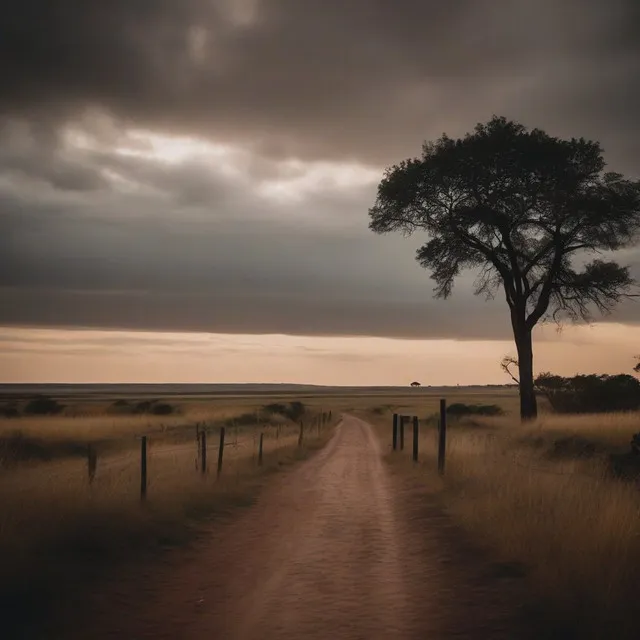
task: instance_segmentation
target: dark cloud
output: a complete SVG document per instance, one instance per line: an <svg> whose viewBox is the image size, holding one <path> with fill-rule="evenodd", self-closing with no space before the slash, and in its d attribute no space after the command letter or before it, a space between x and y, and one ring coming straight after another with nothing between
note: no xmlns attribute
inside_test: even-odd
<svg viewBox="0 0 640 640"><path fill-rule="evenodd" d="M635 0L540 0L409 1L339 0L4 0L0 32L0 323L231 332L482 338L510 336L503 300L490 303L471 295L473 275L465 274L452 301L431 300L432 283L413 258L421 238L379 237L367 231L367 212L384 166L419 151L422 141L445 132L459 136L496 112L560 134L601 139L611 166L637 175L640 144L636 123L639 108L640 46L637 37L640 6ZM151 157L152 141L135 130L207 138L218 149L168 163ZM349 185L347 160L374 169ZM300 180L292 197L268 196L268 190ZM635 323L640 309L627 303L614 318ZM622 256L640 276L636 252Z"/></svg>
<svg viewBox="0 0 640 640"><path fill-rule="evenodd" d="M0 104L5 113L29 113L40 120L77 119L91 109L105 109L127 124L184 132L253 145L264 153L310 157L350 157L382 165L417 151L423 138L437 136L444 130L458 135L496 111L563 135L582 135L603 140L613 162L632 170L639 150L637 136L630 139L640 104L637 78L640 73L639 6L636 0L540 0L458 0L450 2L406 0L183 0L113 0L107 3L83 0L5 0L0 32L0 75L4 80Z"/></svg>

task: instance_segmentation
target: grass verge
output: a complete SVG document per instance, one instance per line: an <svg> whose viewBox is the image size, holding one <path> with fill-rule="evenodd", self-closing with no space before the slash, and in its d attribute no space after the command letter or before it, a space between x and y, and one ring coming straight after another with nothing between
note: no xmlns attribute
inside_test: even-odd
<svg viewBox="0 0 640 640"><path fill-rule="evenodd" d="M370 413L367 419L375 425L394 471L411 477L438 500L446 511L491 557L516 571L527 581L531 598L527 606L530 620L540 628L541 637L594 639L613 638L624 640L638 637L636 605L640 574L640 495L637 482L612 474L611 457L622 455L638 423L638 414L590 416L545 416L537 423L526 428L507 418L477 419L452 424L449 429L445 477L440 479L436 473L436 429L423 429L419 440L420 460L416 465L411 460L411 432L406 432L405 452L390 453L391 416Z"/></svg>
<svg viewBox="0 0 640 640"><path fill-rule="evenodd" d="M81 461L65 460L5 472L0 480L0 496L4 504L0 517L0 600L3 604L3 638L37 638L42 625L61 601L97 582L116 566L134 562L144 563L170 548L190 543L200 534L203 522L228 516L235 510L252 504L270 477L309 457L331 438L334 424L323 430L308 434L300 448L293 426L266 438L262 465L258 467L255 434L245 432L235 444L230 438L220 478L215 473L215 450L210 453L208 474L200 474L193 466L194 451L174 448L150 450L149 463L150 484L147 499L141 503L139 496L139 469L135 451L118 466L101 461L94 484L89 488Z"/></svg>

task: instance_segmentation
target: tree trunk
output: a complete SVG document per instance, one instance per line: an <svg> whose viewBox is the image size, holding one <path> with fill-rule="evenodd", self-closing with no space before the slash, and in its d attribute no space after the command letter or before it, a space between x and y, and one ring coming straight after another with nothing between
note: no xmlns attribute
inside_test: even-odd
<svg viewBox="0 0 640 640"><path fill-rule="evenodd" d="M518 353L519 379L520 407L521 421L534 420L537 416L537 404L534 386L532 336L530 331L526 329L514 330L514 335Z"/></svg>

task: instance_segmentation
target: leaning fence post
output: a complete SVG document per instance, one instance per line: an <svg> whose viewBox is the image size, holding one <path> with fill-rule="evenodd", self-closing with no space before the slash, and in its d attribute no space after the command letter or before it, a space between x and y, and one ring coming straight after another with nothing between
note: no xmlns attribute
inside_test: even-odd
<svg viewBox="0 0 640 640"><path fill-rule="evenodd" d="M147 491L147 436L142 436L141 441L141 498L143 501L146 497Z"/></svg>
<svg viewBox="0 0 640 640"><path fill-rule="evenodd" d="M300 423L299 437L298 440L298 447L302 447L304 434L304 424L302 420Z"/></svg>
<svg viewBox="0 0 640 640"><path fill-rule="evenodd" d="M258 465L262 467L263 459L263 444L264 434L262 431L260 434L259 444L258 459Z"/></svg>
<svg viewBox="0 0 640 640"><path fill-rule="evenodd" d="M207 471L207 449L206 436L206 432L204 429L200 432L201 444L201 473L204 475Z"/></svg>
<svg viewBox="0 0 640 640"><path fill-rule="evenodd" d="M444 474L445 465L446 443L447 414L446 411L446 399L440 399L440 415L438 435L438 471L440 475Z"/></svg>
<svg viewBox="0 0 640 640"><path fill-rule="evenodd" d="M413 416L413 461L416 462L418 461L419 423L419 420L417 416Z"/></svg>
<svg viewBox="0 0 640 640"><path fill-rule="evenodd" d="M392 431L392 447L393 451L397 451L398 439L398 414L394 412L393 416Z"/></svg>
<svg viewBox="0 0 640 640"><path fill-rule="evenodd" d="M225 440L225 428L226 427L222 426L220 432L219 448L218 452L217 473L217 477L219 477L221 473L223 461L224 446Z"/></svg>

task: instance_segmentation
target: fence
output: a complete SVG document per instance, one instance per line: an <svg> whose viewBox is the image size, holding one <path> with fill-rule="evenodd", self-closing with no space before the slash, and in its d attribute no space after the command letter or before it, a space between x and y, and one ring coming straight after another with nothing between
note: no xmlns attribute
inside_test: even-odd
<svg viewBox="0 0 640 640"><path fill-rule="evenodd" d="M622 454L610 455L604 461L608 464L602 465L603 458L596 455L574 456L547 456L526 452L520 442L511 448L504 448L504 443L499 442L497 437L486 431L480 432L476 438L467 431L464 435L454 434L454 442L448 442L447 404L445 399L441 399L436 433L434 441L423 439L420 446L420 421L418 416L406 415L394 413L392 419L391 448L393 452L404 451L404 432L406 423L413 422L413 437L412 458L413 462L425 462L419 454L420 448L428 445L428 458L435 457L434 463L440 475L444 475L446 462L452 443L455 449L463 446L460 440L464 439L464 456L468 457L472 455L482 458L482 464L512 465L532 473L539 473L551 476L567 476L599 481L605 476L614 475L626 480L633 480L640 485L640 465L635 457L631 456L631 451L626 457ZM633 457L630 471L624 468L624 460L629 456Z"/></svg>
<svg viewBox="0 0 640 640"><path fill-rule="evenodd" d="M185 504L194 491L206 498L207 488L218 484L223 491L236 485L241 477L257 473L262 466L280 464L301 449L315 448L335 423L330 412L316 415L306 415L304 421L239 426L204 423L185 425L178 431L161 430L118 439L116 443L110 442L87 445L84 454L38 462L22 462L0 470L0 540L19 537L21 531L34 531L47 524L85 512L118 512L137 502Z"/></svg>
<svg viewBox="0 0 640 640"><path fill-rule="evenodd" d="M401 415L394 412L392 422L392 447L393 451L404 450L405 435L404 434L405 423L411 421L413 425L413 438L412 457L414 462L418 462L419 458L419 448L420 424L418 416ZM443 476L445 467L447 422L446 399L440 400L440 417L438 423L438 472Z"/></svg>

